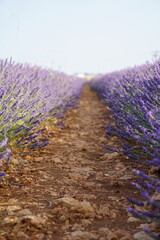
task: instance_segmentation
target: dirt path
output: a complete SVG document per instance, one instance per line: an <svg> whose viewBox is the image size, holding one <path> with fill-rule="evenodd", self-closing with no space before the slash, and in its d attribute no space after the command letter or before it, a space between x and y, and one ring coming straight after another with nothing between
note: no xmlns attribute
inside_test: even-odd
<svg viewBox="0 0 160 240"><path fill-rule="evenodd" d="M119 140L115 137L105 138L105 132L102 120L109 118L109 113L99 101L97 97L94 93L90 92L88 86L86 86L80 101L79 108L68 113L65 122L65 128L56 132L50 139L51 143L42 150L36 151L30 156L21 158L13 159L13 164L10 165L10 174L8 177L8 184L0 188L0 197L1 201L0 210L0 240L66 240L95 240L131 240L133 232L137 231L138 221L128 215L126 208L129 204L125 198L127 195L132 196L137 194L136 190L131 187L130 182L134 180L134 176L131 170L131 164L127 163L126 157L115 152L110 152L104 149L101 145L108 144L112 146L116 146ZM48 132L52 130L50 125ZM18 184L24 184L24 186L16 185Z"/></svg>

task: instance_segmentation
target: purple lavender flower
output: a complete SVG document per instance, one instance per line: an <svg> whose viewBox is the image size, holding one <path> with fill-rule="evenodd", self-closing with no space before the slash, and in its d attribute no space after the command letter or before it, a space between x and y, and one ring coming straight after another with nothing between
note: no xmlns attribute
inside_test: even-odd
<svg viewBox="0 0 160 240"><path fill-rule="evenodd" d="M22 147L27 144L32 148L42 147L48 144L48 140L39 140L35 143L34 140L38 139L41 132L36 132L36 126L50 116L63 115L66 111L75 106L81 93L85 80L75 77L66 75L66 74L35 66L30 66L27 64L23 64L15 63L7 60L0 60L0 99L1 103L0 110L0 152L1 166L6 162L8 164L10 154L9 151L11 140L14 144Z"/></svg>
<svg viewBox="0 0 160 240"><path fill-rule="evenodd" d="M122 146L122 152L130 158L141 164L160 167L160 90L160 60L159 60L152 64L147 63L141 66L137 66L133 68L123 70L95 77L91 82L91 89L97 92L102 99L104 103L108 105L114 117L114 125L109 126L106 130L106 133L112 136L119 136L125 142ZM150 212L139 211L131 208L127 209L135 216L145 221L160 221L159 218L160 202L151 196L160 191L160 182L159 178L151 177L147 174L138 170L133 171L142 179L137 183L131 183L139 190L147 205L152 207L157 213L157 214ZM128 199L133 205L143 206L143 202L138 200L134 200L128 197ZM160 237L149 232L153 239L160 239Z"/></svg>

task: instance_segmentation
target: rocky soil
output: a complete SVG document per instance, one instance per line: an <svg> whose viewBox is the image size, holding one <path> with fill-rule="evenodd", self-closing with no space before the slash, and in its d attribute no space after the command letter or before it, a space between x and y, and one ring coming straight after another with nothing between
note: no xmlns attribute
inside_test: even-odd
<svg viewBox="0 0 160 240"><path fill-rule="evenodd" d="M47 130L45 134L50 136L50 144L42 149L36 150L30 155L16 154L12 156L12 161L9 167L7 177L1 182L0 191L0 240L116 240L149 239L144 234L139 227L140 222L128 214L126 208L130 205L126 199L126 196L137 197L138 193L136 189L131 186L130 182L135 180L135 176L131 169L138 167L125 156L116 152L111 152L103 148L102 145L109 145L113 147L119 146L121 143L117 137L106 137L105 132L103 119L105 119L107 124L111 124L110 113L99 100L97 96L86 85L79 104L79 108L71 111L67 113L64 122L64 129L56 129L54 124L47 122L46 125ZM49 133L54 131L54 135Z"/></svg>

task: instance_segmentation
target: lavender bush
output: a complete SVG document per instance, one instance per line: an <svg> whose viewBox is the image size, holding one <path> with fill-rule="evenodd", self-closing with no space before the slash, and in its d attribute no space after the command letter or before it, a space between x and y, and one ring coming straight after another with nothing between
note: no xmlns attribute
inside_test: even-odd
<svg viewBox="0 0 160 240"><path fill-rule="evenodd" d="M147 63L142 66L140 66L100 76L91 80L91 88L97 92L108 105L113 114L114 121L115 123L107 128L107 134L113 135L121 137L124 141L121 151L125 154L139 162L146 165L160 167L160 61L157 61L152 64ZM136 172L141 178L139 184L133 183L141 192L142 196L145 200L145 204L139 200L135 200L128 198L129 201L139 206L150 206L155 210L153 213L144 211L140 211L130 208L129 210L134 216L149 222L151 221L160 222L160 199L158 199L160 188L160 182L158 176L155 178L150 177L144 173L137 170ZM147 229L144 230L154 239L160 239L160 237L152 233Z"/></svg>
<svg viewBox="0 0 160 240"><path fill-rule="evenodd" d="M36 66L32 67L27 64L21 64L6 60L0 60L0 133L0 165L7 164L10 157L11 149L15 146L21 146L29 144L31 149L44 146L48 143L48 139L36 139L44 129L36 130L36 126L46 118L50 116L56 116L62 114L71 107L75 106L82 89L84 82L84 80L72 76L68 76L63 73L57 72L39 67ZM4 176L4 171L0 172L0 176Z"/></svg>

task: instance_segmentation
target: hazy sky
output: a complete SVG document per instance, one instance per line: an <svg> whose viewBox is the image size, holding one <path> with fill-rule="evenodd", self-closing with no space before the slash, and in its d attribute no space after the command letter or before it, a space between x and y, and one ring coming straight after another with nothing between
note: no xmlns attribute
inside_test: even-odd
<svg viewBox="0 0 160 240"><path fill-rule="evenodd" d="M39 65L70 73L84 72L93 73L105 73L143 63L148 60L153 62L153 56L156 51L160 55L160 0L0 0L0 58L7 58L11 57L17 62L25 62Z"/></svg>

